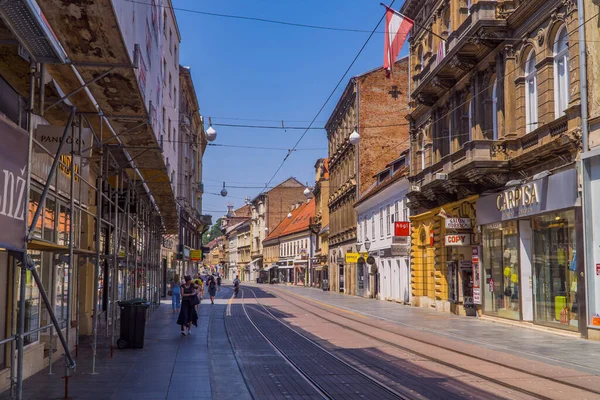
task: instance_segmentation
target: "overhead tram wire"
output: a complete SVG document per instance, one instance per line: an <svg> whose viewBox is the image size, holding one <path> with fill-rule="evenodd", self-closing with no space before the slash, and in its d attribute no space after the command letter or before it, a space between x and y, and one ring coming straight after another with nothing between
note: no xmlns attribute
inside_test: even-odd
<svg viewBox="0 0 600 400"><path fill-rule="evenodd" d="M332 98L350 70L360 56L381 23L385 17L386 13L384 13L380 19L353 60L350 64L329 95L307 128L304 132L300 137L292 149L284 158L282 162L276 170L265 186L266 189L269 185L283 166L293 151L298 145L304 137L315 122L330 100ZM390 7L391 8L395 2L395 0L392 0Z"/></svg>
<svg viewBox="0 0 600 400"><path fill-rule="evenodd" d="M177 7L162 5L155 5L146 1L136 0L124 0L131 3L144 5L149 7L154 6L164 9L168 9L195 14L222 18L235 19L251 21L286 26L296 27L319 30L356 33L369 33L372 31L363 29L343 28L327 26L292 22L240 15L218 13L192 9ZM522 39L511 37L497 37L498 40L519 41ZM480 36L462 36L458 39L480 39ZM372 33L385 34L385 31L378 31L376 30ZM600 42L597 40L586 40L587 43ZM278 120L274 120L271 122L278 122Z"/></svg>

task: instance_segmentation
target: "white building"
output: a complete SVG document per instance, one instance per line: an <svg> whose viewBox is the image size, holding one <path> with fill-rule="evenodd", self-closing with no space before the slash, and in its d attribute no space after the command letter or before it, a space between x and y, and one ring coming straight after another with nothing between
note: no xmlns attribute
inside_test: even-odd
<svg viewBox="0 0 600 400"><path fill-rule="evenodd" d="M411 302L410 284L409 238L402 239L405 243L393 245L394 229L395 222L409 222L406 194L410 185L407 178L408 168L408 157L404 152L401 157L393 161L382 171L377 174L377 182L363 194L355 206L357 214L357 246L363 256L357 266L356 289L356 294L360 296L400 302L406 304ZM368 257L364 257L364 253L368 253Z"/></svg>

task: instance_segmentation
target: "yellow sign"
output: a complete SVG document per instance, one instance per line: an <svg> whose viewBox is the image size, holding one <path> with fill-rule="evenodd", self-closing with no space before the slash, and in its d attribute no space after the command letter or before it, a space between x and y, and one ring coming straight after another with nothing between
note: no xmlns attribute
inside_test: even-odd
<svg viewBox="0 0 600 400"><path fill-rule="evenodd" d="M345 262L348 263L357 263L359 258L362 257L366 259L368 257L368 253L364 252L366 253L346 253L345 258Z"/></svg>
<svg viewBox="0 0 600 400"><path fill-rule="evenodd" d="M60 155L59 160L60 160L59 169L63 174L70 178L71 174L71 165L72 159L70 155ZM79 181L79 177L77 176L80 172L78 163L74 165L75 175L75 181L77 182Z"/></svg>
<svg viewBox="0 0 600 400"><path fill-rule="evenodd" d="M200 250L191 250L190 253L190 257L191 261L201 261L202 257L202 251Z"/></svg>

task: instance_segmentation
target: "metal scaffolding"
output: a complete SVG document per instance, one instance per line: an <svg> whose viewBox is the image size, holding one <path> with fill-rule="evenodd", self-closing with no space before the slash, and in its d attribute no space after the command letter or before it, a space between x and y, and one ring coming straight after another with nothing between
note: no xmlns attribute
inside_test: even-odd
<svg viewBox="0 0 600 400"><path fill-rule="evenodd" d="M22 252L13 263L13 276L20 279L13 279L13 312L18 312L17 324L11 323L11 336L0 343L11 347L10 384L11 398L23 399L24 338L47 330L50 336L49 369L52 374L54 336L58 338L64 353L65 369L65 399L68 395L69 378L76 367L75 358L79 354L80 322L80 297L86 294L80 281L82 269L92 268L93 274L91 345L92 351L92 374L97 374L98 341L101 315L104 319L105 337L110 339L109 355L113 356L116 340L120 301L141 297L152 304L151 310L160 305L160 289L165 283L161 274L160 253L163 230L160 215L139 171L122 143L116 146L109 143L120 135L111 128L106 116L100 111L95 115L80 113L72 105L57 152L50 151L34 139L34 123L36 86L39 90L38 115L44 112L43 65L32 63L30 67L28 109L28 162L25 193L29 196L32 186L32 160L34 147L52 159L52 165L46 178L40 200L31 216L27 205L24 210L24 230L25 242ZM28 252L28 245L32 238L59 166L69 172L68 247L54 252L64 259L67 278L66 321L57 319L54 302L56 297L50 284L50 296L38 273L36 264ZM25 314L26 284L29 275L35 281L51 323L26 332ZM86 128L93 134L94 154L89 160L96 169L96 180L91 184L76 166L75 158L82 160L90 149L82 149L82 132ZM94 251L81 250L83 220L88 220L89 232L93 232ZM84 189L94 194L89 200L95 199L95 211L90 204L82 204ZM69 133L71 137L69 153L71 163L65 163L59 159L66 150ZM55 107L78 91L74 91L46 108ZM98 117L99 132L95 132L90 120ZM74 341L71 332L72 327L75 331ZM70 352L75 347L75 357ZM110 132L105 136L106 126ZM76 315L72 318L73 307ZM74 299L76 306L71 306Z"/></svg>

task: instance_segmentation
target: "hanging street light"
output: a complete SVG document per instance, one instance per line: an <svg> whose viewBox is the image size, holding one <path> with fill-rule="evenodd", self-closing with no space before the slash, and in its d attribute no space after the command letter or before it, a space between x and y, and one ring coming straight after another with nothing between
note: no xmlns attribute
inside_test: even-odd
<svg viewBox="0 0 600 400"><path fill-rule="evenodd" d="M312 194L311 189L310 191L309 187L306 187L304 191L303 192L303 193L305 197L310 198Z"/></svg>
<svg viewBox="0 0 600 400"><path fill-rule="evenodd" d="M225 187L225 182L223 182L223 187L221 191L220 190L220 194L222 197L226 197L228 193Z"/></svg>
<svg viewBox="0 0 600 400"><path fill-rule="evenodd" d="M352 145L358 145L360 141L360 136L356 129L351 133L350 137L349 135L349 140Z"/></svg>
<svg viewBox="0 0 600 400"><path fill-rule="evenodd" d="M217 134L216 130L212 127L212 121L210 116L209 119L209 127L206 132L206 138L208 142L212 142L216 139L217 135Z"/></svg>

